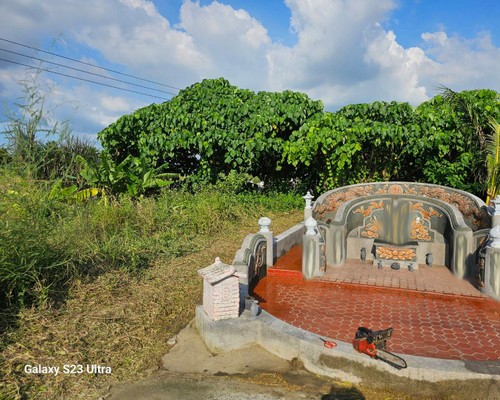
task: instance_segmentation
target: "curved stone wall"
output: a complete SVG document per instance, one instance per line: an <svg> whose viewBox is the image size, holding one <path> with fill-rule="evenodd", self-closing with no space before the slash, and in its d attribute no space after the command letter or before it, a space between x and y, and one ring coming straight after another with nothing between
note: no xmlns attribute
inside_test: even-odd
<svg viewBox="0 0 500 400"><path fill-rule="evenodd" d="M429 253L433 255L435 264L443 264L448 266L456 276L463 278L474 274L477 255L478 240L486 236L491 224L491 218L488 214L486 204L479 198L469 193L438 185L400 182L382 182L361 184L343 187L329 191L318 198L313 209L313 217L326 226L326 260L329 265L342 266L346 258L358 258L362 248L366 249L367 259L374 259L376 255L375 242L384 243L393 246L404 246L412 243L416 243L414 260L419 264L424 264Z"/></svg>
<svg viewBox="0 0 500 400"><path fill-rule="evenodd" d="M337 212L342 205L347 202L354 199L384 195L397 196L403 196L418 199L434 199L455 207L462 216L466 224L474 231L491 227L491 219L487 211L486 204L476 196L466 192L451 188L438 185L418 183L398 182L376 182L347 186L331 190L323 194L316 200L313 211L313 216L316 220L321 221L333 220Z"/></svg>

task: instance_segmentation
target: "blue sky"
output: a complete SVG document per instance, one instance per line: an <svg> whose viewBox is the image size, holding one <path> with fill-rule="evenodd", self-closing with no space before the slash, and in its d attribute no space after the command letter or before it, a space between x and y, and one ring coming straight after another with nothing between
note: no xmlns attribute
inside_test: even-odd
<svg viewBox="0 0 500 400"><path fill-rule="evenodd" d="M1 38L170 86L161 86L33 50L4 40L0 41L0 102L10 107L21 94L19 82L27 72L27 68L12 62L35 65L34 57L108 76L110 80L44 62L53 73L43 72L38 79L54 119L69 120L76 135L94 138L99 131L122 115L161 99L120 90L66 77L62 73L169 99L171 94L123 84L116 79L162 90L175 94L178 90L206 78L226 77L233 85L254 90L298 90L324 102L325 109L333 111L346 104L382 100L406 101L416 105L434 96L438 86L444 85L458 91L479 88L500 89L500 0L278 0L166 0L162 1L132 0L3 0L0 4Z"/></svg>

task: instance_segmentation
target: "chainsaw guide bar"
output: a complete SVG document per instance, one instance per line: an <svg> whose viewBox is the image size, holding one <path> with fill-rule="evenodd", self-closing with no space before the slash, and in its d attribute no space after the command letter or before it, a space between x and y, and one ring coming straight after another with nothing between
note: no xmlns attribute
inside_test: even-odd
<svg viewBox="0 0 500 400"><path fill-rule="evenodd" d="M382 330L374 331L365 327L359 327L355 335L353 342L353 346L358 352L366 354L375 359L378 359L387 363L395 368L400 369L408 368L405 360L397 355L386 350L386 344L388 339L392 337L393 331L392 327Z"/></svg>

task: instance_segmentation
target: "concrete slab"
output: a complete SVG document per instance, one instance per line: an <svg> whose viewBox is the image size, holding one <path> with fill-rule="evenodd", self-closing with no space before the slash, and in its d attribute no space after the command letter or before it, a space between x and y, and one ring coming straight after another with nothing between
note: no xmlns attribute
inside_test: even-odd
<svg viewBox="0 0 500 400"><path fill-rule="evenodd" d="M398 370L387 364L356 352L350 343L336 341L337 346L332 349L326 348L318 335L283 322L264 311L257 317L253 317L245 312L237 320L211 322L202 308L198 307L196 311L196 327L211 352L222 353L228 344L231 350L248 347L251 339L270 353L286 360L299 360L307 370L320 375L358 384L375 384L383 382L389 387L403 387L407 386L430 387L447 386L458 388L465 382L476 390L500 393L500 376L496 363L486 364L476 363L475 369L470 363L459 360L445 360L433 358L410 356L403 356L409 365L407 369Z"/></svg>

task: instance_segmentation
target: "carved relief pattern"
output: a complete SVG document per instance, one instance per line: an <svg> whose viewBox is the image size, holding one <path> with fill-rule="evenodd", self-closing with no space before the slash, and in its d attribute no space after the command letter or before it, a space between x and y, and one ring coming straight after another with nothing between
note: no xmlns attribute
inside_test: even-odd
<svg viewBox="0 0 500 400"><path fill-rule="evenodd" d="M260 276L260 271L262 267L264 264L266 257L266 242L262 242L257 245L255 252L255 263L253 276L252 278Z"/></svg>
<svg viewBox="0 0 500 400"><path fill-rule="evenodd" d="M326 230L320 226L319 231L320 233L322 238L322 242L320 248L320 271L325 272L326 272L326 268L327 264L326 259Z"/></svg>
<svg viewBox="0 0 500 400"><path fill-rule="evenodd" d="M431 206L430 205L428 211L425 209L423 203L419 202L416 203L410 202L410 208L412 211L416 211L420 213L424 219L429 220L431 216L435 216L439 218L443 217L443 214L442 214L437 211Z"/></svg>
<svg viewBox="0 0 500 400"><path fill-rule="evenodd" d="M361 186L350 188L346 190L342 190L334 193L325 199L325 203L318 206L316 210L322 218L326 212L333 212L337 211L342 204L355 198L361 197L365 197L373 194L373 187L369 185L367 186Z"/></svg>
<svg viewBox="0 0 500 400"><path fill-rule="evenodd" d="M417 212L423 217L418 216L415 220L412 221L410 234L410 238L415 240L428 241L433 240L429 233L430 225L430 217L435 216L439 218L443 217L443 215L437 211L431 206L427 211L424 207L423 203L420 202L416 203L410 202L410 210Z"/></svg>
<svg viewBox="0 0 500 400"><path fill-rule="evenodd" d="M439 200L455 206L463 215L468 220L474 225L473 230L483 229L489 227L489 218L485 209L479 209L474 201L465 195L438 187L402 184L390 184L388 183L381 186L375 185L365 185L348 188L333 193L325 199L323 204L316 206L315 211L322 219L327 212L336 212L342 204L353 199L373 195L379 195L390 194L395 195L399 194L404 195L419 195Z"/></svg>
<svg viewBox="0 0 500 400"><path fill-rule="evenodd" d="M381 225L379 220L375 218L371 217L366 221L366 223L364 227L361 232L361 236L363 237L370 238L379 238L379 233L381 230Z"/></svg>
<svg viewBox="0 0 500 400"><path fill-rule="evenodd" d="M415 249L404 249L385 246L381 246L376 249L376 254L377 258L381 259L396 260L400 260L409 261L415 259L416 256Z"/></svg>
<svg viewBox="0 0 500 400"><path fill-rule="evenodd" d="M412 222L410 234L410 239L412 239L424 241L429 241L433 238L429 235L429 228L426 226L422 224L422 220L418 217L414 220Z"/></svg>
<svg viewBox="0 0 500 400"><path fill-rule="evenodd" d="M369 207L365 210L363 205L355 210L354 213L360 213L364 216L366 217L372 214L373 211L377 209L382 209L383 207L383 202L382 200L377 203L378 202L370 202L370 203Z"/></svg>

